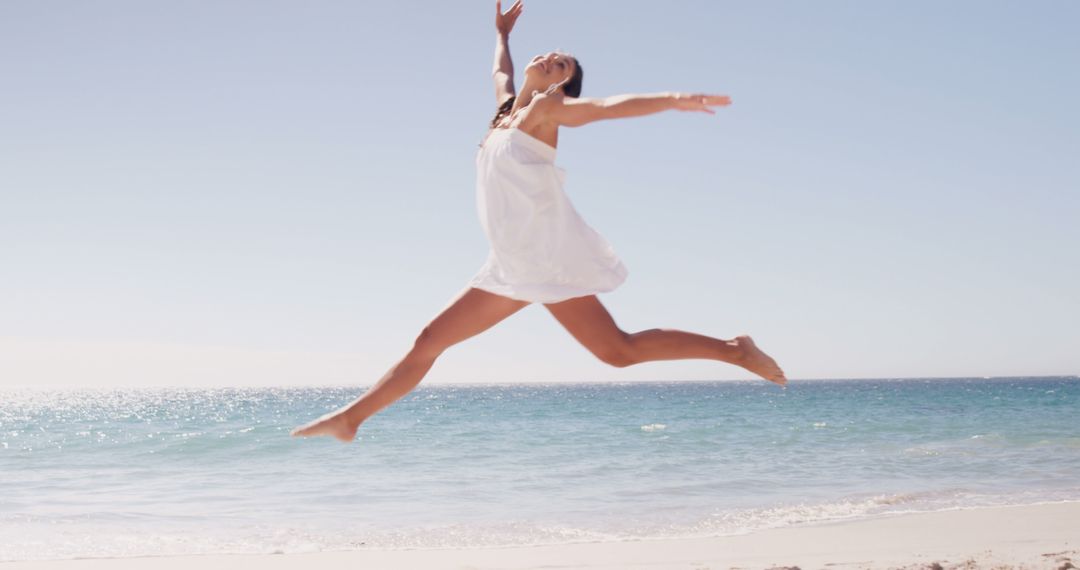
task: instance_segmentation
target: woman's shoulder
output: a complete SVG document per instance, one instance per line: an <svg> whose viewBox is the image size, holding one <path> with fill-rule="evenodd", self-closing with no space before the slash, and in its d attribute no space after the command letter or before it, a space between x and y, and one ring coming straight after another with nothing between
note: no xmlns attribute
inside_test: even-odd
<svg viewBox="0 0 1080 570"><path fill-rule="evenodd" d="M529 103L529 111L528 118L533 124L542 123L550 123L557 112L563 106L565 95L560 92L558 93L537 93Z"/></svg>

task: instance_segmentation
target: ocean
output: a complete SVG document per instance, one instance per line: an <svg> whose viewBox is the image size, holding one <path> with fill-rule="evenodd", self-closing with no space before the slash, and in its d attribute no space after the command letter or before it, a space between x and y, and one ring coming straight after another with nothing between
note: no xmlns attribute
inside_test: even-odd
<svg viewBox="0 0 1080 570"><path fill-rule="evenodd" d="M283 553L365 549L500 546L728 535L807 522L889 516L900 513L1080 500L1080 380L1076 377L830 380L792 381L786 390L766 382L663 382L422 386L365 423L355 443L289 437L289 430L355 398L365 387L222 389L70 390L8 390L0 392L0 561L224 553Z"/></svg>

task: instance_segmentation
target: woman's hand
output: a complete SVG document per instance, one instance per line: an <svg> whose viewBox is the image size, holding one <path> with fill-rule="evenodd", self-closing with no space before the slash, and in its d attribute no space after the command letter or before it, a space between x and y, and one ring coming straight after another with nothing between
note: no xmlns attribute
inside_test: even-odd
<svg viewBox="0 0 1080 570"><path fill-rule="evenodd" d="M501 35L508 36L513 28L515 23L523 8L522 0L518 0L512 5L510 9L503 13L501 6L501 0L496 0L496 18L495 22L497 30Z"/></svg>
<svg viewBox="0 0 1080 570"><path fill-rule="evenodd" d="M731 100L729 96L722 95L676 93L672 95L674 102L674 108L681 111L694 111L705 112L711 114L716 114L710 107L731 105Z"/></svg>

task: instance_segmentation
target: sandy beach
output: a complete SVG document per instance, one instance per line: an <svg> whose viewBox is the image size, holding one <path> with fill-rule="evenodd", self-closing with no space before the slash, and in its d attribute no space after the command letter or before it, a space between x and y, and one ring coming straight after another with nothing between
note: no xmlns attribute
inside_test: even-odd
<svg viewBox="0 0 1080 570"><path fill-rule="evenodd" d="M1069 569L1080 562L1080 501L1026 506L995 507L885 516L872 519L786 527L737 536L691 539L570 544L546 546L468 549L378 550L282 555L227 555L19 562L0 563L2 570L121 570L149 568L218 570L246 567L268 570L308 568L397 569L443 568L464 570L565 568L602 569L677 569L838 568L1009 568Z"/></svg>

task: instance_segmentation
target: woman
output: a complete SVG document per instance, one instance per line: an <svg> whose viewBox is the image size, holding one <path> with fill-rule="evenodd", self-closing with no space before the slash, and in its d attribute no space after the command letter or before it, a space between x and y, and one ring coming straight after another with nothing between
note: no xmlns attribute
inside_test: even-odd
<svg viewBox="0 0 1080 570"><path fill-rule="evenodd" d="M730 105L728 96L672 93L625 95L594 99L580 97L583 69L574 57L558 52L535 56L528 64L520 97L515 95L507 38L523 8L519 0L504 14L497 0L496 25L498 35L493 73L499 109L477 155L478 180L477 191L481 221L492 247L487 261L465 289L421 331L410 351L363 395L350 404L291 432L297 436L329 435L343 441L353 441L360 423L415 388L441 353L453 345L482 332L531 303L540 302L582 344L604 362L619 367L655 360L712 359L737 365L782 386L787 380L773 359L757 348L749 335L726 340L670 329L651 329L630 334L619 329L595 293L614 290L626 278L626 270L610 245L581 219L562 191L562 170L553 165L560 127L578 127L598 120L640 116L671 109L712 113L711 107Z"/></svg>

